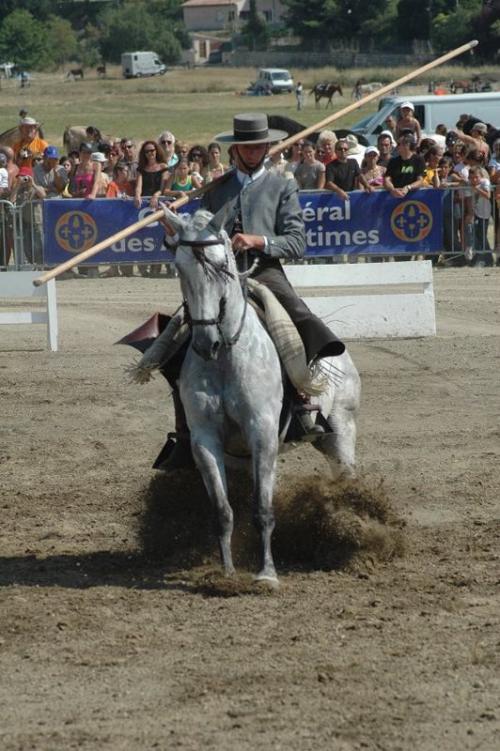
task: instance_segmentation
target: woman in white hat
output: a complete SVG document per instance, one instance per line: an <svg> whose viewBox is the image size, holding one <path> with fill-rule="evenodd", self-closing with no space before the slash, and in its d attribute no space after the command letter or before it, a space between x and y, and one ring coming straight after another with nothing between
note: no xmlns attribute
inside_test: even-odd
<svg viewBox="0 0 500 751"><path fill-rule="evenodd" d="M377 189L383 188L383 180L386 169L385 167L378 164L380 153L377 147L373 146L370 146L365 149L364 158L361 167L361 171L368 183L368 184Z"/></svg>
<svg viewBox="0 0 500 751"><path fill-rule="evenodd" d="M409 132L412 134L415 140L415 145L418 146L421 139L421 129L419 121L414 117L414 107L413 103L409 101L405 101L400 106L400 114L396 126L396 141L401 135L405 135Z"/></svg>

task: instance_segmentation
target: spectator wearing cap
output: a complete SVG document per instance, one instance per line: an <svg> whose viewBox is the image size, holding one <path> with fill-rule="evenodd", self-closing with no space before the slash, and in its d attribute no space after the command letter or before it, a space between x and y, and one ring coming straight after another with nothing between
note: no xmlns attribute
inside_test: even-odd
<svg viewBox="0 0 500 751"><path fill-rule="evenodd" d="M111 180L110 176L104 171L107 164L107 157L103 152L97 151L91 154L91 162L100 164L101 168L100 174L98 180L98 186L96 194L96 197L101 198L106 197L107 192L107 188Z"/></svg>
<svg viewBox="0 0 500 751"><path fill-rule="evenodd" d="M33 170L33 180L35 184L44 190L44 198L52 198L60 195L64 190L69 181L68 173L63 167L59 165L59 153L57 147L49 144L44 151L42 161L34 165Z"/></svg>
<svg viewBox="0 0 500 751"><path fill-rule="evenodd" d="M176 140L174 135L169 131L163 131L158 138L158 142L165 153L167 167L171 172L179 160L177 153L176 155L175 146Z"/></svg>
<svg viewBox="0 0 500 751"><path fill-rule="evenodd" d="M40 137L39 130L39 123L33 118L25 116L19 123L20 138L13 146L14 154L16 157L21 150L28 150L31 154L28 166L32 167L32 161L33 155L38 155L42 156L48 144L44 139Z"/></svg>
<svg viewBox="0 0 500 751"><path fill-rule="evenodd" d="M380 153L377 147L373 146L368 146L365 151L363 160L361 166L361 172L365 178L369 185L377 189L383 188L383 179L386 171L386 167L378 164Z"/></svg>
<svg viewBox="0 0 500 751"><path fill-rule="evenodd" d="M454 131L463 142L476 149L480 150L483 154L486 162L489 159L490 151L486 138L488 128L486 124L481 122L476 122L471 128L470 135L457 128Z"/></svg>
<svg viewBox="0 0 500 751"><path fill-rule="evenodd" d="M421 130L419 121L414 117L414 107L413 103L409 101L405 101L400 105L399 112L400 113L396 124L396 140L399 140L399 136L404 135L403 131L408 131L413 135L417 147L421 139Z"/></svg>

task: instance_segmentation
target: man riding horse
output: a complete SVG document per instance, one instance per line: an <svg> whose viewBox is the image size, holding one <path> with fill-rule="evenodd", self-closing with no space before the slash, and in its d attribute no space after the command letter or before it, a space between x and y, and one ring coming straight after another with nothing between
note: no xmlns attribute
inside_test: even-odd
<svg viewBox="0 0 500 751"><path fill-rule="evenodd" d="M284 274L280 260L300 260L305 252L305 232L296 182L266 170L264 163L271 144L288 136L284 131L269 129L267 115L246 113L234 116L233 131L221 133L213 140L229 146L236 169L225 175L218 185L204 195L201 205L215 215L210 224L216 229L224 228L231 238L241 271L256 265L251 276L270 289L287 312L294 323L304 344L307 360L311 365L320 358L341 355L346 348L322 321L315 316L298 296ZM177 441L161 469L175 469L192 465L189 431L176 385L181 363L177 357L177 362L167 362L161 370L173 388ZM306 404L296 408L305 439L317 437L323 428L314 424ZM171 247L177 239L173 229L167 225L166 244Z"/></svg>

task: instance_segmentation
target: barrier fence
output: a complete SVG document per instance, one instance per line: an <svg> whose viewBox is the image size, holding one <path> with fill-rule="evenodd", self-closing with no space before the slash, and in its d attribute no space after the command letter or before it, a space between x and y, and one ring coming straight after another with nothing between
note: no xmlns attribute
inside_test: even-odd
<svg viewBox="0 0 500 751"><path fill-rule="evenodd" d="M300 199L305 223L307 244L306 261L336 262L347 261L407 260L418 256L452 265L492 265L500 256L499 198L492 197L491 202L475 200L469 187L444 189L425 189L413 192L406 199L396 199L384 190L369 194L355 190L345 202L329 191L300 192ZM0 267L19 270L54 266L124 228L151 212L146 199L138 210L132 200L112 199L50 199L17 205L4 200L0 201ZM163 244L163 230L159 223L154 223L105 250L81 265L96 269L96 263L119 267L123 274L136 263L140 270L172 263L173 257ZM196 201L184 208L189 212L196 208Z"/></svg>

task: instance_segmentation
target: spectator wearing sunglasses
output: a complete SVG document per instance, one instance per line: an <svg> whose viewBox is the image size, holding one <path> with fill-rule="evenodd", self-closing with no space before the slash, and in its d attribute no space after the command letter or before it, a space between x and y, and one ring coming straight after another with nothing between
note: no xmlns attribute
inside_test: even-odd
<svg viewBox="0 0 500 751"><path fill-rule="evenodd" d="M191 146L187 155L187 159L189 164L190 172L202 184L206 178L207 172L208 171L209 157L207 149L203 146L199 144Z"/></svg>
<svg viewBox="0 0 500 751"><path fill-rule="evenodd" d="M360 185L369 192L373 191L374 187L370 185L363 174L357 161L353 158L348 158L349 144L347 140L343 139L339 139L335 145L335 154L337 158L326 165L326 177L325 188L334 192L343 200L348 200L349 196L349 192L360 189Z"/></svg>
<svg viewBox="0 0 500 751"><path fill-rule="evenodd" d="M137 178L137 175L139 163L136 154L136 148L134 142L130 139L122 139L122 146L123 156L122 161L126 162L129 172L129 179L134 182Z"/></svg>
<svg viewBox="0 0 500 751"><path fill-rule="evenodd" d="M159 136L157 140L160 146L162 147L166 157L166 163L170 171L178 162L179 158L175 151L175 146L176 140L174 135L169 131L163 131Z"/></svg>
<svg viewBox="0 0 500 751"><path fill-rule="evenodd" d="M142 145L139 154L139 158L135 188L135 207L140 208L143 196L149 196L151 208L156 210L158 206L158 200L166 184L166 180L169 174L166 162L166 156L160 144L148 139ZM149 266L141 263L138 268L142 276L157 276L161 270L161 264L153 264Z"/></svg>

